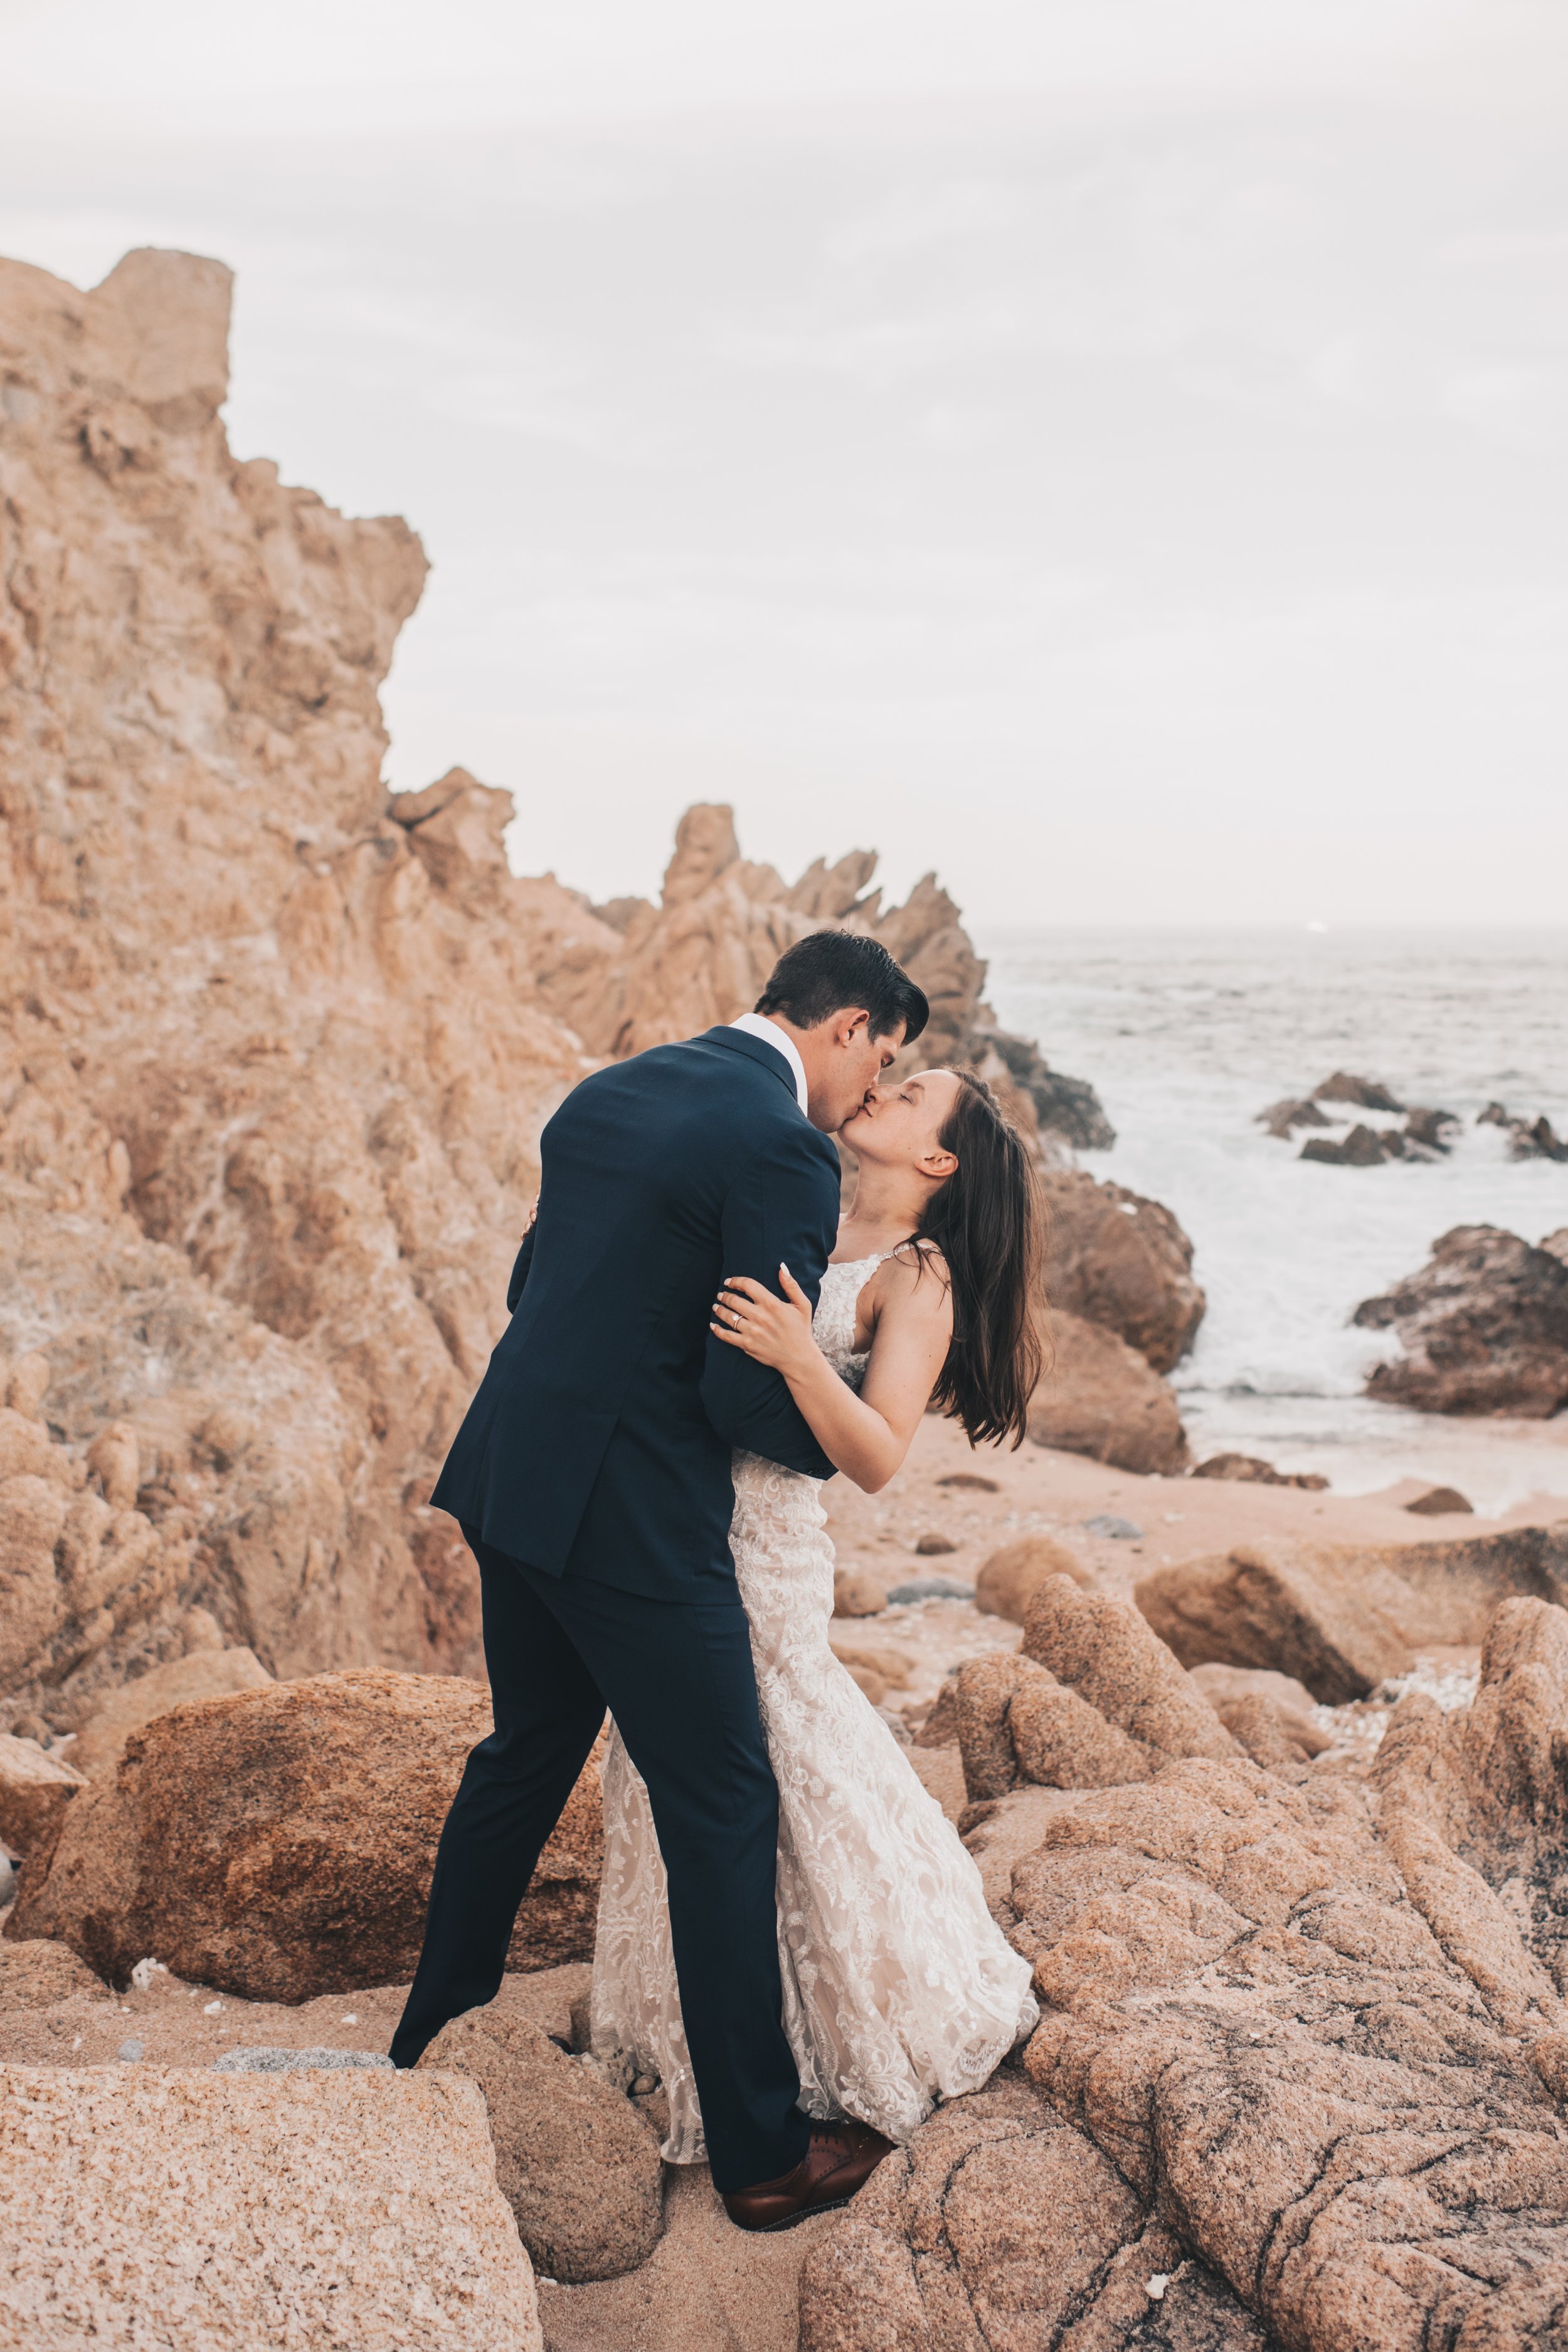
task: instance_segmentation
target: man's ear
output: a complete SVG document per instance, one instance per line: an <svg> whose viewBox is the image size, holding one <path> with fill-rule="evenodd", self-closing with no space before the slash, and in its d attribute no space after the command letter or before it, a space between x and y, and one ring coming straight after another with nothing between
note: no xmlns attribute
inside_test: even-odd
<svg viewBox="0 0 1568 2352"><path fill-rule="evenodd" d="M869 1013L866 1008L855 1009L847 1008L837 1015L835 1022L834 1035L835 1043L846 1049L855 1044L861 1034L868 1029Z"/></svg>

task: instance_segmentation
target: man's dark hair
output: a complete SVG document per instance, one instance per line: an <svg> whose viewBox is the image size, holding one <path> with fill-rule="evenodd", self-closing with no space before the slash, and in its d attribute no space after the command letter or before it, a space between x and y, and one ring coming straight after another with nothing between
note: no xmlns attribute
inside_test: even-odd
<svg viewBox="0 0 1568 2352"><path fill-rule="evenodd" d="M905 1044L921 1035L929 1019L929 1001L881 943L866 935L826 930L808 935L790 947L779 961L753 1009L759 1014L781 1013L798 1028L810 1030L843 1009L866 1007L869 1014L869 1034L874 1038L888 1035L902 1021Z"/></svg>

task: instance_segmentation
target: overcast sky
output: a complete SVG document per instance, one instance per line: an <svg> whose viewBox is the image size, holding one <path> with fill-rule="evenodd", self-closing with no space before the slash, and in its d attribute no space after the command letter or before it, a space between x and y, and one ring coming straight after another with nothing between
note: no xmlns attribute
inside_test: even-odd
<svg viewBox="0 0 1568 2352"><path fill-rule="evenodd" d="M933 863L978 922L1563 920L1568 865L1568 20L1554 0L716 0L407 1L0 0L0 249L90 285L138 243L216 253L238 271L230 437L350 510L407 514L437 567L386 690L395 783L422 785L456 761L518 794L515 861L605 895L655 887L678 813L694 796L734 801L746 848L785 866L874 845L898 887Z"/></svg>

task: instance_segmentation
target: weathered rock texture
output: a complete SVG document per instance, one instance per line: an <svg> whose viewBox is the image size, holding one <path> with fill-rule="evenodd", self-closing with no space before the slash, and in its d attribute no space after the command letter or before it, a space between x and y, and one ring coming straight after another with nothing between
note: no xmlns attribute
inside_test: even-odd
<svg viewBox="0 0 1568 2352"><path fill-rule="evenodd" d="M1561 1992L1568 1950L1563 1753L1568 1748L1568 1612L1528 1598L1504 1602L1489 1631L1475 1704L1450 1717L1416 1694L1396 1710L1369 1786L1332 1761L1264 1771L1240 1758L1166 1761L1142 1783L1098 1790L1019 1790L984 1807L970 1835L1012 1940L1032 1961L1046 2012L1023 2061L1039 2104L1010 2078L933 2118L813 2252L802 2282L802 2342L815 2352L971 2352L981 2344L1280 2346L1297 2352L1519 2352L1561 2341L1568 2302L1568 2033Z"/></svg>
<svg viewBox="0 0 1568 2352"><path fill-rule="evenodd" d="M1484 1225L1455 1227L1435 1242L1427 1266L1356 1308L1352 1321L1363 1328L1393 1330L1404 1353L1373 1368L1366 1385L1369 1395L1430 1412L1548 1418L1568 1405L1568 1264L1551 1247L1534 1247L1501 1229Z"/></svg>
<svg viewBox="0 0 1568 2352"><path fill-rule="evenodd" d="M463 1679L360 1670L283 1683L175 1708L132 1733L115 1774L76 1797L43 1884L28 1870L5 1932L10 1937L58 1937L102 1975L122 1983L138 1959L153 1956L184 1979L253 1998L296 2003L321 1993L409 1979L418 1957L437 1838L468 1751L491 1727L485 1689ZM508 1965L522 1969L552 1966L590 1954L603 1851L596 1759L580 1780L521 1908Z"/></svg>
<svg viewBox="0 0 1568 2352"><path fill-rule="evenodd" d="M1046 1274L1047 1295L1054 1306L1111 1330L1143 1355L1157 1372L1168 1372L1192 1345L1206 1307L1205 1296L1192 1277L1193 1245L1172 1213L1161 1204L1113 1183L1100 1182L1080 1170L1051 1170L1043 1178L1051 1219Z"/></svg>
<svg viewBox="0 0 1568 2352"><path fill-rule="evenodd" d="M1209 1662L1276 1670L1297 1678L1323 1704L1337 1705L1366 1696L1381 1680L1407 1670L1415 1646L1432 1643L1465 1645L1479 1643L1500 1601L1515 1594L1568 1602L1568 1528L1559 1525L1503 1530L1489 1536L1384 1547L1313 1547L1276 1540L1167 1566L1143 1578L1136 1587L1137 1604L1156 1632L1188 1667Z"/></svg>
<svg viewBox="0 0 1568 2352"><path fill-rule="evenodd" d="M741 856L727 808L694 808L682 823L660 903L624 902L600 912L551 878L514 878L502 845L513 803L457 767L423 793L387 797L377 688L426 569L417 539L395 518L353 521L229 450L222 425L230 278L218 262L143 249L88 294L18 263L0 267L0 1728L78 1730L109 1690L183 1654L193 1604L281 1677L332 1667L478 1669L478 1579L454 1528L426 1505L432 1478L504 1319L504 1279L535 1189L540 1126L593 1061L729 1018L752 1002L778 950L823 922L875 930L917 975L934 1007L923 1054L976 1056L1027 1126L1109 1142L1092 1091L1048 1073L1033 1045L999 1031L982 1000L984 970L935 878L883 909L865 852L788 882Z"/></svg>
<svg viewBox="0 0 1568 2352"><path fill-rule="evenodd" d="M34 1939L16 1943L0 1942L0 2010L11 2014L21 2010L46 2010L80 1995L101 1996L106 1989L67 1945L47 1939Z"/></svg>
<svg viewBox="0 0 1568 2352"><path fill-rule="evenodd" d="M542 2352L532 2272L496 2180L483 2101L474 2084L450 2076L353 2072L245 2074L126 2066L110 2070L0 2068L0 2340L37 2352L73 2352L88 2341L114 2352L156 2344L169 2352L250 2352L261 2345L331 2345L346 2352L384 2352L390 2344L439 2352Z"/></svg>
<svg viewBox="0 0 1568 2352"><path fill-rule="evenodd" d="M982 2347L1023 2352L1047 2346L1094 2347L1094 2352L1268 2352L1268 2337L1219 2277L1191 2255L1089 2135L1068 2121L1026 2081L1008 2073L984 2091L952 2102L921 2131L913 2147L885 2161L848 2211L808 2257L801 2280L801 2352L979 2352Z"/></svg>
<svg viewBox="0 0 1568 2352"><path fill-rule="evenodd" d="M512 2210L524 2245L542 2276L573 2284L619 2276L648 2260L662 2228L663 2181L658 2140L648 2122L590 2061L566 2054L541 2028L501 2000L452 2021L426 2050L418 2067L468 2076L483 2092L494 2144L499 2184Z"/></svg>
<svg viewBox="0 0 1568 2352"><path fill-rule="evenodd" d="M1047 1536L1037 1534L1020 1538L992 1553L982 1565L975 1582L975 1603L979 1610L1023 1625L1030 1601L1039 1587L1053 1576L1066 1575L1085 1586L1093 1582L1089 1571L1065 1545Z"/></svg>
<svg viewBox="0 0 1568 2352"><path fill-rule="evenodd" d="M1168 1475L1187 1467L1189 1454L1174 1392L1142 1355L1110 1328L1054 1308L1047 1317L1053 1356L1029 1406L1029 1436L1041 1444L1083 1454L1136 1473Z"/></svg>
<svg viewBox="0 0 1568 2352"><path fill-rule="evenodd" d="M1026 1606L1023 1652L983 1656L963 1664L956 1677L956 1727L968 1795L973 1803L992 1800L1026 1783L1062 1789L1106 1788L1144 1780L1174 1757L1234 1757L1237 1747L1217 1713L1136 1609L1058 1574L1037 1583Z"/></svg>
<svg viewBox="0 0 1568 2352"><path fill-rule="evenodd" d="M92 1780L112 1774L131 1733L176 1706L268 1685L274 1680L247 1647L203 1649L155 1667L111 1693L89 1718L69 1750L75 1769Z"/></svg>
<svg viewBox="0 0 1568 2352"><path fill-rule="evenodd" d="M86 1783L85 1776L62 1760L47 1754L34 1741L0 1734L0 1840L16 1855L48 1856L62 1832L68 1803Z"/></svg>

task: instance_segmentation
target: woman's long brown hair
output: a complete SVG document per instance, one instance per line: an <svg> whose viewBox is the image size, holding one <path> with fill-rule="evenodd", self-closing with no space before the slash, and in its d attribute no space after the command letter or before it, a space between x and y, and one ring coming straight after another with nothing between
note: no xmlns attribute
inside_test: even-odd
<svg viewBox="0 0 1568 2352"><path fill-rule="evenodd" d="M958 1159L957 1171L932 1194L913 1241L920 1253L939 1252L946 1265L953 1308L953 1336L931 1402L961 1423L973 1444L1011 1439L1015 1451L1026 1433L1028 1405L1044 1364L1043 1314L1044 1204L1031 1154L984 1081L967 1066L949 1065L960 1083L954 1104L940 1132L940 1143Z"/></svg>

